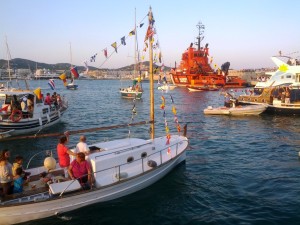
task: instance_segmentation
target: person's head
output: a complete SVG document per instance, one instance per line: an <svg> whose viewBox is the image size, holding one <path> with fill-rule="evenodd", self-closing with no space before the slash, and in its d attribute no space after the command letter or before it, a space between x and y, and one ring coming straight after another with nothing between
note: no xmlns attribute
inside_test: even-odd
<svg viewBox="0 0 300 225"><path fill-rule="evenodd" d="M22 164L23 162L23 157L21 156L16 156L15 159L15 163L17 163Z"/></svg>
<svg viewBox="0 0 300 225"><path fill-rule="evenodd" d="M50 93L45 94L48 96L50 96Z"/></svg>
<svg viewBox="0 0 300 225"><path fill-rule="evenodd" d="M85 154L83 152L79 152L79 154L78 152L76 158L78 162L86 161L85 160Z"/></svg>
<svg viewBox="0 0 300 225"><path fill-rule="evenodd" d="M57 95L56 92L53 92L53 95Z"/></svg>
<svg viewBox="0 0 300 225"><path fill-rule="evenodd" d="M81 143L82 142L86 142L86 137L83 135L79 137L81 138L79 139Z"/></svg>
<svg viewBox="0 0 300 225"><path fill-rule="evenodd" d="M60 144L64 144L67 143L68 139L66 136L64 136L60 138L59 141Z"/></svg>
<svg viewBox="0 0 300 225"><path fill-rule="evenodd" d="M0 154L0 158L1 162L3 160L8 160L10 156L10 151L7 149L3 149Z"/></svg>
<svg viewBox="0 0 300 225"><path fill-rule="evenodd" d="M20 167L16 169L16 175L20 175L19 176L21 175L23 171L21 167Z"/></svg>

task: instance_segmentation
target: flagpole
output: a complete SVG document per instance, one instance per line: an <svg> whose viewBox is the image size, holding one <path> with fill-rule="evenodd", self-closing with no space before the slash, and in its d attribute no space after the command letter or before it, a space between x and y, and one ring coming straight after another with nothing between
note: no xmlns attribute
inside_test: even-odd
<svg viewBox="0 0 300 225"><path fill-rule="evenodd" d="M150 85L150 121L154 121L154 87L153 68L153 47L152 38L152 34L148 36L149 46L149 67ZM148 16L149 26L148 30L150 27L152 31L152 20L153 18L152 13L152 9L150 5ZM150 134L151 139L154 139L155 135L155 128L154 123L151 123L151 127Z"/></svg>

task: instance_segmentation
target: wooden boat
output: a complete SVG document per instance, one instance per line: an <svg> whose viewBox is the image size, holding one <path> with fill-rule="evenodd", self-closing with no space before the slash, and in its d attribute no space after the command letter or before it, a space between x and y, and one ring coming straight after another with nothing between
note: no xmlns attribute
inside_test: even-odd
<svg viewBox="0 0 300 225"><path fill-rule="evenodd" d="M211 65L212 61L209 57L209 51L208 44L205 45L205 47L200 46L202 39L203 41L204 36L200 36L203 35L204 25L200 23L197 26L199 30L199 35L197 38L197 48L193 48L193 43L191 43L187 50L182 54L180 65L171 70L170 74L173 84L177 86L185 87L189 85L192 86L199 86L201 87L207 85L211 86L214 85L224 87L242 87L246 86L246 81L239 78L235 78L232 80L226 79L227 77L230 64L229 62L224 63L221 68L217 70L213 69Z"/></svg>
<svg viewBox="0 0 300 225"><path fill-rule="evenodd" d="M150 89L152 93L150 100L150 121L151 128L149 140L133 138L128 138L104 142L99 142L89 146L91 148L100 150L100 152L89 154L89 160L92 166L92 170L95 181L93 188L84 191L77 180L65 180L63 170L57 166L53 158L49 157L45 159L44 167L33 168L25 171L31 172L30 181L27 190L20 194L5 197L0 204L0 218L1 224L14 224L38 219L53 216L89 205L114 199L133 193L147 187L165 176L179 164L185 161L186 157L186 149L188 145L188 140L185 136L169 134L165 136L155 138L154 116L154 92L152 53L152 36L148 37L150 49ZM47 186L39 180L39 174L49 170L53 177L54 182ZM154 21L151 6L148 14L149 22L149 29L153 29Z"/></svg>
<svg viewBox="0 0 300 225"><path fill-rule="evenodd" d="M238 98L239 103L243 105L256 105L267 104L268 106L266 112L267 113L279 115L300 115L300 86L295 85L293 86L287 86L265 87L260 95L240 95ZM284 93L288 89L289 91L290 99L289 103L282 99L283 97L282 93Z"/></svg>
<svg viewBox="0 0 300 225"><path fill-rule="evenodd" d="M209 115L230 115L234 116L253 115L258 115L262 113L267 109L267 105L248 105L250 106L245 106L229 107L231 108L225 107L220 107L214 108L210 106L209 106L205 109L204 110L204 114Z"/></svg>
<svg viewBox="0 0 300 225"><path fill-rule="evenodd" d="M159 85L158 88L158 90L164 91L168 91L173 90L176 88L176 85L164 84L163 85Z"/></svg>

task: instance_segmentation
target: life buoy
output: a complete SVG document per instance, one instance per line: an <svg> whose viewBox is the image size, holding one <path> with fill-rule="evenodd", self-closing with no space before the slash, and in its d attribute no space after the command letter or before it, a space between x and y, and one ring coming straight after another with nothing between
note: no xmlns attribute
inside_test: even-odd
<svg viewBox="0 0 300 225"><path fill-rule="evenodd" d="M20 110L13 110L11 115L10 116L11 121L14 122L19 122L21 120L23 115L22 116L22 111Z"/></svg>

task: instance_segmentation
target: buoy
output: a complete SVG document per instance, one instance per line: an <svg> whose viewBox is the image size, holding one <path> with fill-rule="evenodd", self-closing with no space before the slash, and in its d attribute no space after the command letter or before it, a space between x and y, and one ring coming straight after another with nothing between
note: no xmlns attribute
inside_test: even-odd
<svg viewBox="0 0 300 225"><path fill-rule="evenodd" d="M56 160L52 157L51 156L49 157L45 158L44 162L44 166L48 171L51 170L55 169L56 167Z"/></svg>

